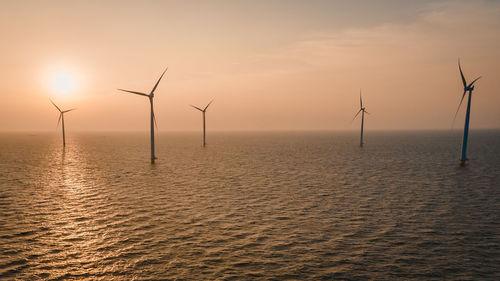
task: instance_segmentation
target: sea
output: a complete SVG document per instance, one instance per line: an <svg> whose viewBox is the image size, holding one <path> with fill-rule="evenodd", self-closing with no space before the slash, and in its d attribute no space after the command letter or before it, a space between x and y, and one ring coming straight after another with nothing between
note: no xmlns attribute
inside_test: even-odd
<svg viewBox="0 0 500 281"><path fill-rule="evenodd" d="M500 130L471 130L468 154L469 161L465 168L459 165L461 135L460 131L366 131L364 147L360 148L358 132L208 132L206 148L201 145L201 134L197 132L159 133L156 138L157 162L150 164L149 132L119 133L78 133L67 130L67 146L63 148L60 133L0 133L0 279L5 280L500 280Z"/></svg>

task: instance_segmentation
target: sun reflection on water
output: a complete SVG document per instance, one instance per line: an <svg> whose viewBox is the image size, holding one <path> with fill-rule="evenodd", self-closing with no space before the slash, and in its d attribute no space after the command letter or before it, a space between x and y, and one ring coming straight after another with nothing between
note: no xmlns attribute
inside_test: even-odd
<svg viewBox="0 0 500 281"><path fill-rule="evenodd" d="M43 235L44 244L49 251L45 256L53 268L50 272L50 276L63 278L69 274L73 275L88 274L88 270L84 269L86 265L91 264L97 259L105 259L96 250L101 239L103 226L96 223L95 214L99 209L98 201L101 196L96 189L100 184L96 175L98 171L88 160L87 155L78 138L74 138L65 148L61 148L58 143L53 146L50 152L46 154L48 165L47 170L43 173L47 176L44 181L45 188L50 194L50 200L52 201L44 212L45 227L48 231L47 235Z"/></svg>

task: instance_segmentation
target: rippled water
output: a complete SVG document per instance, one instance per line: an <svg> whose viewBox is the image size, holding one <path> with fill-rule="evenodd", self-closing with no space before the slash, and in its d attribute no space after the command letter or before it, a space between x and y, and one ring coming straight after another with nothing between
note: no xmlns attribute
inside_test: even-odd
<svg viewBox="0 0 500 281"><path fill-rule="evenodd" d="M67 149L63 150L59 136L52 134L0 134L0 275L1 279L54 280L143 280L147 279L204 280L244 280L421 279L500 280L500 131L472 131L470 142L470 164L464 168L458 166L460 134L448 132L367 132L365 148L359 149L357 133L209 133L207 148L201 148L200 134L159 134L157 147L159 160L154 166L149 163L148 133L122 134L69 134Z"/></svg>

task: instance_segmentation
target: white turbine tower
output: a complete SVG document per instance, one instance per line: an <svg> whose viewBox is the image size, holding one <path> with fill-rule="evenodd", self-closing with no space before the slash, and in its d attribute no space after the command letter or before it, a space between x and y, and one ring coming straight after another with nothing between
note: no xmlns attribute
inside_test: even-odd
<svg viewBox="0 0 500 281"><path fill-rule="evenodd" d="M361 128L360 143L360 147L364 146L363 145L363 139L364 121L364 115L365 113L370 114L366 111L366 107L363 107L362 101L361 90L360 91L360 109L354 117L352 121L358 116L360 112L362 113Z"/></svg>
<svg viewBox="0 0 500 281"><path fill-rule="evenodd" d="M202 112L203 120L203 147L207 146L206 145L206 118L205 114L207 109L213 101L213 100L209 102L204 109L202 109L193 105L190 105L194 108Z"/></svg>
<svg viewBox="0 0 500 281"><path fill-rule="evenodd" d="M64 113L66 113L76 109L77 108L73 108L68 110L64 110L64 111L59 108L51 99L49 99L51 102L56 108L60 113L57 125L58 127L62 118L62 130L63 142L63 146L64 148L66 144L65 139L65 128L64 117Z"/></svg>
<svg viewBox="0 0 500 281"><path fill-rule="evenodd" d="M158 85L165 73L168 69L168 67L167 67L158 80L149 94L145 94L145 93L127 90L122 89L118 89L118 90L138 95L144 96L149 98L150 104L151 113L150 114L150 122L151 142L151 163L154 163L156 158L155 155L154 131L154 128L156 124L156 121L153 108L153 103L154 93Z"/></svg>

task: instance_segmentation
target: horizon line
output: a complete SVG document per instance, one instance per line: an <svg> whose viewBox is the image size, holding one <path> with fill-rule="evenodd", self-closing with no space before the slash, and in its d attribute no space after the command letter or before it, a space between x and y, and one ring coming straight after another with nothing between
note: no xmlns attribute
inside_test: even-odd
<svg viewBox="0 0 500 281"><path fill-rule="evenodd" d="M229 132L355 132L360 131L356 128L352 129L221 129L215 129L210 131L214 133L220 132L224 133ZM461 128L452 129L448 128L425 128L409 129L391 128L375 129L371 128L364 131L373 132L408 132L431 131L441 131L462 132ZM147 130L98 130L72 130L72 132L79 133L147 133ZM0 134L3 133L58 133L58 130L25 130L19 129L17 130L0 130ZM200 133L196 128L191 130L171 130L157 131L157 133ZM495 128L475 128L470 130L477 131L491 131L500 130L500 127Z"/></svg>

